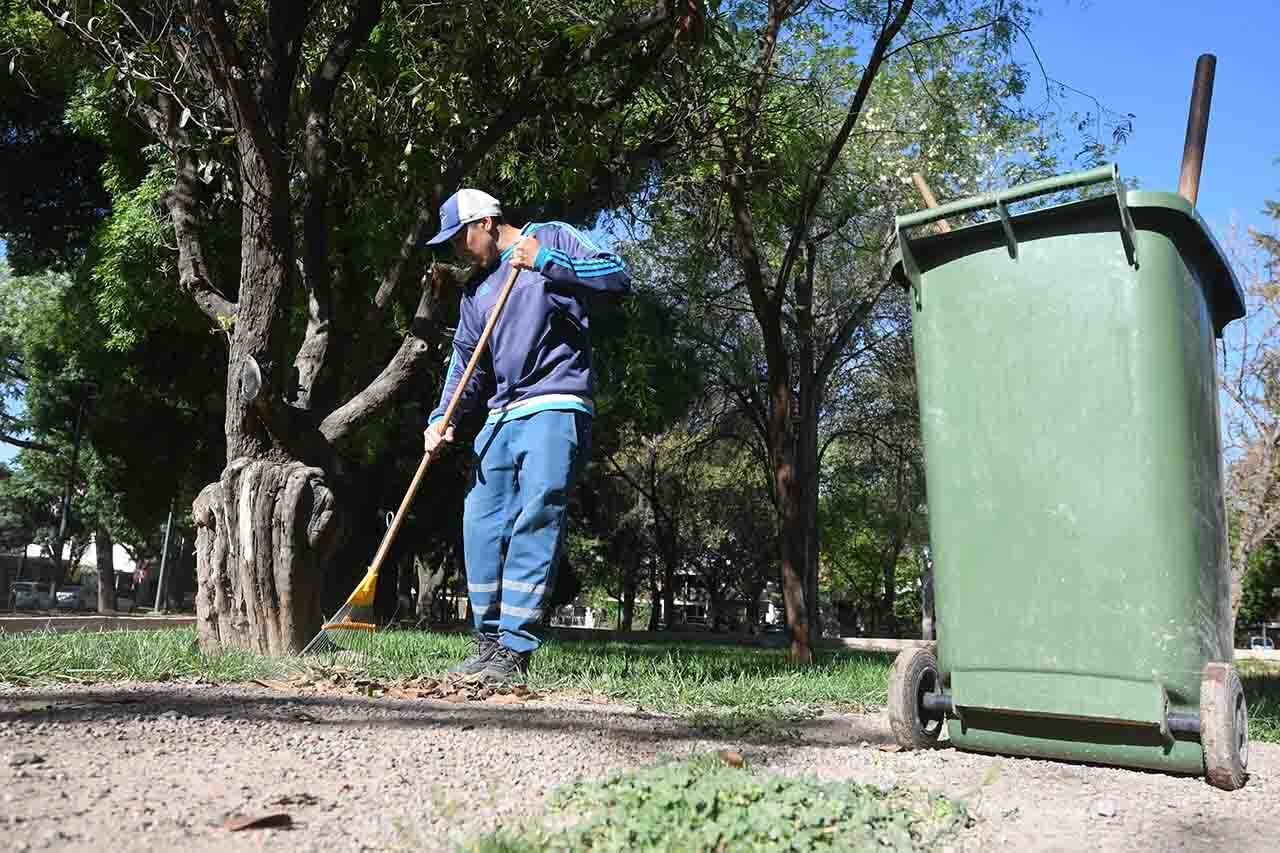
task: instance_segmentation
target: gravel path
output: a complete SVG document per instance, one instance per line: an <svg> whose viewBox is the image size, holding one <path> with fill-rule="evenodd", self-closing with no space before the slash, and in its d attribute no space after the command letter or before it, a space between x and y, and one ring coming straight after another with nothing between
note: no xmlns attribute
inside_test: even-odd
<svg viewBox="0 0 1280 853"><path fill-rule="evenodd" d="M623 707L558 699L509 704L403 700L237 686L129 684L104 687L0 689L0 849L195 851L283 850L443 850L462 839L539 810L548 791L572 779L650 763L661 757L725 748L738 750L759 769L884 785L905 784L962 798L978 817L954 847L966 850L1276 850L1280 834L1280 746L1253 745L1249 786L1231 795L1211 788L1201 780L1140 772L962 753L951 749L904 754L880 749L893 742L883 715L829 715L795 725L797 732L757 738L709 738L684 722ZM229 831L227 817L281 813L291 815L293 828Z"/></svg>

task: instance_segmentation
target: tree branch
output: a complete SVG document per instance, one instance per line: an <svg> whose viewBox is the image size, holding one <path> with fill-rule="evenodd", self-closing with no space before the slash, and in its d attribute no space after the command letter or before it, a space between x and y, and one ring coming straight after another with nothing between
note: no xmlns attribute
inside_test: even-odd
<svg viewBox="0 0 1280 853"><path fill-rule="evenodd" d="M381 15L382 0L363 0L351 22L334 40L312 76L304 129L304 166L307 176L307 196L303 217L303 279L307 302L307 324L303 342L294 361L299 376L295 404L302 409L324 408L331 400L332 372L326 370L331 350L329 346L331 301L328 206L330 201L329 136L332 109L339 82L353 56L365 42Z"/></svg>
<svg viewBox="0 0 1280 853"><path fill-rule="evenodd" d="M885 243L885 249L882 253L882 273L880 287L871 295L863 299L853 311L847 313L831 344L824 353L815 372L819 397L823 394L827 382L838 360L857 330L867 318L882 296L894 283L884 266L893 240L891 236Z"/></svg>
<svg viewBox="0 0 1280 853"><path fill-rule="evenodd" d="M216 81L228 97L233 123L246 134L258 157L265 162L272 162L278 158L264 117L250 87L249 72L245 68L234 38L228 28L222 0L193 0L193 23L196 27L196 41L208 57L208 65L216 76Z"/></svg>
<svg viewBox="0 0 1280 853"><path fill-rule="evenodd" d="M25 449L56 454L60 452L57 447L41 442L26 440L0 433L0 442Z"/></svg>
<svg viewBox="0 0 1280 853"><path fill-rule="evenodd" d="M261 93L258 102L267 106L269 128L278 144L282 145L287 124L290 102L302 54L302 38L310 19L309 0L270 0L267 5L267 16L270 49L263 52L263 63L259 76Z"/></svg>
<svg viewBox="0 0 1280 853"><path fill-rule="evenodd" d="M224 295L216 285L206 257L203 226L196 211L202 190L194 154L189 148L183 147L176 150L174 189L165 195L174 226L178 252L179 287L190 295L202 312L218 325L237 315L238 306ZM171 130L172 126L172 101L162 97L162 106L169 105L165 111Z"/></svg>
<svg viewBox="0 0 1280 853"><path fill-rule="evenodd" d="M803 201L800 214L781 264L776 284L777 300L782 298L791 269L802 245L807 238L812 220L835 165L857 121L890 45L902 28L911 12L914 0L903 0L901 7L879 34L844 121L830 147Z"/></svg>
<svg viewBox="0 0 1280 853"><path fill-rule="evenodd" d="M402 342L396 354L375 379L346 403L333 411L320 424L319 431L330 444L338 444L349 438L383 408L400 398L416 376L425 360L432 350L433 339L439 338L439 330L435 314L438 306L436 289L424 283L423 289L413 326Z"/></svg>

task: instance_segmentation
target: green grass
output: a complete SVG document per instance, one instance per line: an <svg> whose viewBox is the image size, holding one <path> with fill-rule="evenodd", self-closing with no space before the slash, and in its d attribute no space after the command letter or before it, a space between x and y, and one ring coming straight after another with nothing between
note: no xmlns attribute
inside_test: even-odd
<svg viewBox="0 0 1280 853"><path fill-rule="evenodd" d="M674 644L633 644L578 641L548 642L534 659L530 683L535 690L599 695L665 713L709 709L746 713L785 709L801 713L820 707L863 707L883 704L889 659L885 655L845 653L820 655L815 666L800 668L790 664L781 650ZM64 681L168 680L185 677L232 683L271 675L275 662L245 652L206 656L198 651L194 630L185 628L142 632L0 634L0 683L30 684ZM468 651L469 639L464 635L390 630L376 635L367 659L370 677L386 680L438 674Z"/></svg>
<svg viewBox="0 0 1280 853"><path fill-rule="evenodd" d="M0 634L0 682L22 685L58 682L162 681L182 677L199 677L218 682L245 681L266 671L265 660L245 651L206 656L198 650L194 629L171 629L156 631L113 631L97 632Z"/></svg>
<svg viewBox="0 0 1280 853"><path fill-rule="evenodd" d="M540 692L590 694L637 705L649 710L686 715L710 733L787 737L795 720L810 716L822 709L858 709L884 705L890 655L823 652L812 667L793 667L782 650L671 643L628 644L585 641L547 642L534 660L530 687ZM275 662L242 651L208 656L198 651L194 629L182 628L162 631L0 634L0 683L24 685L57 682L160 681L196 677L213 682L234 682L271 676ZM368 675L385 680L438 674L466 652L470 640L463 634L437 634L415 631L386 631L373 636ZM1280 668L1248 659L1238 664L1249 704L1251 739L1280 744Z"/></svg>
<svg viewBox="0 0 1280 853"><path fill-rule="evenodd" d="M1250 740L1274 743L1280 743L1280 669L1273 664L1252 660L1239 661L1238 666L1246 697L1250 723Z"/></svg>
<svg viewBox="0 0 1280 853"><path fill-rule="evenodd" d="M934 849L966 825L967 813L961 805L943 798L905 789L880 790L869 786L834 784L757 774L749 768L731 768L714 756L699 756L687 761L666 763L566 787L554 794L545 816L513 828L506 827L460 847L469 853L524 853L587 850L615 853L702 850L728 850L764 853L799 850L861 851L909 851Z"/></svg>

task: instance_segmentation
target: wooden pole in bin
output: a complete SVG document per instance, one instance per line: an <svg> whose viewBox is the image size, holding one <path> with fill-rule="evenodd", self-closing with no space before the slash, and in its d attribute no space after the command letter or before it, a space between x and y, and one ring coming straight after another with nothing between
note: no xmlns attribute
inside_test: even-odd
<svg viewBox="0 0 1280 853"><path fill-rule="evenodd" d="M1197 201L1207 133L1216 66L1216 57L1212 54L1202 54L1197 61L1190 104L1179 183L1179 193L1194 206Z"/></svg>
<svg viewBox="0 0 1280 853"><path fill-rule="evenodd" d="M917 172L913 172L912 179L917 189L920 193L925 203L928 208L934 208L938 207L938 203L930 188L921 173ZM937 222L936 225L939 232L944 233L950 232L951 229L949 223L945 218Z"/></svg>

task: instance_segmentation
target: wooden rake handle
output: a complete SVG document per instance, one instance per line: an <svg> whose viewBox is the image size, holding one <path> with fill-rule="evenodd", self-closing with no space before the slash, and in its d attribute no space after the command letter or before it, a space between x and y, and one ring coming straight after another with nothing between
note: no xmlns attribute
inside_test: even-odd
<svg viewBox="0 0 1280 853"><path fill-rule="evenodd" d="M453 394L442 420L441 433L448 429L465 388L486 348L493 329L517 279L520 270L513 266L479 339L475 349ZM370 567L371 572L378 571L392 543L415 496L432 457L428 451L424 453L414 477L386 533Z"/></svg>

